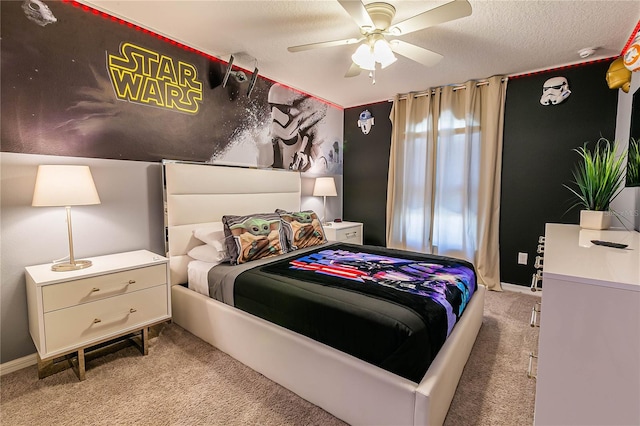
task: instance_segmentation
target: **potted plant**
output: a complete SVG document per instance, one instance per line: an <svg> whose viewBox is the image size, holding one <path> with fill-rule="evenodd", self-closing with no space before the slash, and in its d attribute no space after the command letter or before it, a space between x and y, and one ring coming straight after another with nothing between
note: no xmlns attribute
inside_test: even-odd
<svg viewBox="0 0 640 426"><path fill-rule="evenodd" d="M618 144L601 137L592 149L587 148L587 142L581 147L574 150L580 155L581 159L577 164L573 172L575 188L565 185L573 194L574 202L570 209L578 206L582 208L580 215L580 227L590 229L607 229L610 225L611 219L610 204L624 188L622 184L625 179L625 154L617 155Z"/></svg>
<svg viewBox="0 0 640 426"><path fill-rule="evenodd" d="M626 186L640 186L640 140L634 140L632 137L629 143L629 147L627 157L627 177Z"/></svg>

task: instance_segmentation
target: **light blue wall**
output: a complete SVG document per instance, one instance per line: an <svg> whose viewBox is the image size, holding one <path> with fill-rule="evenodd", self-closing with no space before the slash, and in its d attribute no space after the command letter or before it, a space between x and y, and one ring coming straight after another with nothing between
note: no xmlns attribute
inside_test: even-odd
<svg viewBox="0 0 640 426"><path fill-rule="evenodd" d="M35 348L29 335L24 270L25 266L46 263L68 255L68 243L65 208L59 207L32 207L31 203L38 164L80 164L89 165L101 200L101 205L71 207L75 257L79 259L87 257L140 249L146 249L160 254L164 253L161 165L156 163L8 153L2 152L0 156L1 179L0 194L0 281L0 364L35 353Z"/></svg>

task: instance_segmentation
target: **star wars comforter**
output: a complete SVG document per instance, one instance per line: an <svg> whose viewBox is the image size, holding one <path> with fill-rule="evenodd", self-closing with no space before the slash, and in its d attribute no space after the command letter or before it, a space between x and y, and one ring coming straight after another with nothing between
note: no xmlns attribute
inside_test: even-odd
<svg viewBox="0 0 640 426"><path fill-rule="evenodd" d="M476 275L473 265L463 260L369 246L335 243L306 250L301 250L253 265L225 266L215 266L209 273L210 296L257 316L309 337L418 383L421 379L460 317L476 289Z"/></svg>

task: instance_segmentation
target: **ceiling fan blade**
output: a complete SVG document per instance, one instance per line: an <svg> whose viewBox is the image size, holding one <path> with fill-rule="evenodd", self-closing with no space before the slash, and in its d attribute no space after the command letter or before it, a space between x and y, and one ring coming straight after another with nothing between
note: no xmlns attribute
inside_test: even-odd
<svg viewBox="0 0 640 426"><path fill-rule="evenodd" d="M353 77L358 75L361 73L361 69L358 65L353 62L352 63L349 69L345 75L344 77L348 78L349 77Z"/></svg>
<svg viewBox="0 0 640 426"><path fill-rule="evenodd" d="M420 47L400 40L392 40L390 44L393 51L425 66L428 67L435 65L444 57L437 53Z"/></svg>
<svg viewBox="0 0 640 426"><path fill-rule="evenodd" d="M372 29L376 27L375 26L363 3L358 0L337 0L340 4L347 12L357 24L361 28L367 26L371 27Z"/></svg>
<svg viewBox="0 0 640 426"><path fill-rule="evenodd" d="M319 48L333 47L336 46L355 44L364 39L362 38L359 39L353 38L347 39L332 41L314 43L289 47L288 48L288 52L297 52Z"/></svg>
<svg viewBox="0 0 640 426"><path fill-rule="evenodd" d="M473 9L467 0L455 0L400 22L391 26L390 31L395 35L402 35L406 34L457 19L471 15ZM400 31L398 34L395 33L396 29Z"/></svg>

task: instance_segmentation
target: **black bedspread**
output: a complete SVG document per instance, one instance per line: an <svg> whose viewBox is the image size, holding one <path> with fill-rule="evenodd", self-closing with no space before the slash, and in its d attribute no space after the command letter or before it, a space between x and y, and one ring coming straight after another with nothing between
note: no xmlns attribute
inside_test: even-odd
<svg viewBox="0 0 640 426"><path fill-rule="evenodd" d="M376 247L345 244L335 244L247 270L238 276L234 288L235 307L321 342L406 378L416 383L420 381L459 318L476 288L476 277L473 265L463 260Z"/></svg>

